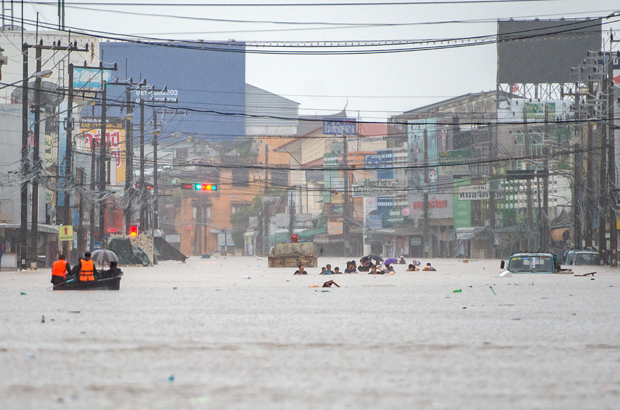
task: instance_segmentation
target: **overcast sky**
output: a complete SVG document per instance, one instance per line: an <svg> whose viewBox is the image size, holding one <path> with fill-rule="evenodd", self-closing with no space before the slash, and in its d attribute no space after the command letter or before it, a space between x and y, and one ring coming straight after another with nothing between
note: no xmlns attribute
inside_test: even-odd
<svg viewBox="0 0 620 410"><path fill-rule="evenodd" d="M67 1L66 28L103 31L123 35L139 35L169 39L188 39L252 41L362 41L432 39L476 36L496 33L496 18L534 19L591 17L607 16L614 11L620 11L620 0L569 0L512 2L480 4L387 5L342 7L337 6L297 7L168 7L140 6L124 7L102 6L100 1L85 0L94 5L71 7L73 2ZM330 113L346 107L352 116L358 113L362 119L380 121L391 115L465 93L495 89L496 55L495 44L433 51L420 51L395 54L304 56L247 54L246 82L299 102L302 114ZM25 18L34 19L38 10L42 21L57 24L56 6L26 3ZM171 16L233 20L306 23L341 23L336 25L316 24L285 24L191 20ZM620 22L602 26L608 32L612 27L620 40ZM410 23L447 22L456 20L462 22L443 24L414 24ZM405 25L387 27L376 25L384 23ZM268 0L272 3L292 3L280 0ZM182 3L201 3L195 0L186 0ZM254 0L242 0L243 3L259 3ZM349 27L369 24L373 27ZM309 4L319 1L299 0ZM20 13L16 1L16 16Z"/></svg>

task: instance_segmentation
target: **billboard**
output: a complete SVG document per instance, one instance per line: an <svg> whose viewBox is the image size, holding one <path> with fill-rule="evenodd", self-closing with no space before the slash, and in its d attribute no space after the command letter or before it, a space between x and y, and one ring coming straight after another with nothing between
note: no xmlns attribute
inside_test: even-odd
<svg viewBox="0 0 620 410"><path fill-rule="evenodd" d="M428 195L428 206L429 218L434 219L442 219L444 218L449 219L453 217L453 194L449 193L437 193L439 194ZM408 201L411 206L413 216L409 218L422 218L423 214L424 198L424 194L410 194L408 197Z"/></svg>
<svg viewBox="0 0 620 410"><path fill-rule="evenodd" d="M376 174L377 179L393 179L394 177L393 167L394 161L394 155L392 150L380 150L375 153L377 154L366 155L364 160L365 164L365 169L377 169Z"/></svg>
<svg viewBox="0 0 620 410"><path fill-rule="evenodd" d="M326 135L356 135L356 123L354 119L331 118L323 119L323 129L322 133Z"/></svg>
<svg viewBox="0 0 620 410"><path fill-rule="evenodd" d="M199 136L230 140L245 135L245 49L244 43L220 43L179 41L172 43L132 43L112 42L100 43L101 53L106 57L101 60L118 63L119 70L112 74L122 80L130 78L136 83L146 77L149 86L154 86L156 90L162 90L166 85L167 91L132 90L131 98L134 103L141 98L151 102L153 98L160 113L158 117L159 125L164 131L160 137L165 139L168 130L195 134ZM110 100L124 101L125 86L108 87L108 96ZM145 116L147 121L152 118L153 103L147 102ZM139 123L140 117L139 109L134 109L133 123ZM121 116L119 108L111 108L109 116ZM176 103L162 103L163 99L176 100ZM148 139L153 137L147 134Z"/></svg>
<svg viewBox="0 0 620 410"><path fill-rule="evenodd" d="M504 84L543 83L566 83L571 81L570 72L572 67L577 67L587 55L587 51L598 51L601 47L601 19L579 19L573 20L563 19L559 20L498 21L498 31L497 54L498 60L497 81Z"/></svg>
<svg viewBox="0 0 620 410"><path fill-rule="evenodd" d="M408 171L408 177L409 187L414 191L424 191L425 174L428 174L429 192L436 192L437 188L437 182L438 170L437 166L438 158L437 119L425 119L421 120L408 120L407 131L408 140L407 144L409 165L413 167ZM428 162L424 164L424 154L426 150ZM424 146L424 135L425 131L428 146Z"/></svg>
<svg viewBox="0 0 620 410"><path fill-rule="evenodd" d="M112 71L108 70L102 70L95 68L74 67L73 74L73 86L76 91L83 88L90 89L94 89L101 88L102 81L110 82L112 79Z"/></svg>
<svg viewBox="0 0 620 410"><path fill-rule="evenodd" d="M125 184L125 121L112 118L109 118L106 127L106 145L108 154L111 158L110 173L110 185L116 185ZM80 121L80 133L84 137L87 150L90 151L94 143L95 148L100 147L101 135L101 118L95 117L82 117ZM95 151L99 156L99 149Z"/></svg>
<svg viewBox="0 0 620 410"><path fill-rule="evenodd" d="M455 191L453 205L453 223L454 229L465 227L471 227L471 214L472 202L465 200L459 200L457 191L460 186L467 185L471 185L471 178L454 178L454 185Z"/></svg>

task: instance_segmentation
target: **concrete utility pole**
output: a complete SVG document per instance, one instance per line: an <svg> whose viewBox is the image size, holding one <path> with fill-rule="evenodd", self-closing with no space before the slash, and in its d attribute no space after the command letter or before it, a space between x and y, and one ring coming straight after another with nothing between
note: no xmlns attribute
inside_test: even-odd
<svg viewBox="0 0 620 410"><path fill-rule="evenodd" d="M268 251L269 247L269 228L268 209L268 205L265 201L265 198L269 189L269 148L268 144L265 144L265 171L264 190L263 194L262 215L262 239L261 248L262 256L267 256Z"/></svg>
<svg viewBox="0 0 620 410"><path fill-rule="evenodd" d="M526 179L526 189L527 211L527 226L528 236L527 240L528 246L528 251L533 251L532 246L532 232L534 232L533 215L532 188L531 179ZM531 152L529 133L527 119L527 111L526 106L524 101L523 105L524 137L524 142L526 157L530 158Z"/></svg>
<svg viewBox="0 0 620 410"><path fill-rule="evenodd" d="M95 140L93 137L91 140L91 167L90 184L91 196L95 195L96 187L96 153ZM90 248L91 250L95 240L95 199L91 198L89 229L89 234Z"/></svg>
<svg viewBox="0 0 620 410"><path fill-rule="evenodd" d="M142 97L142 93L140 93L140 99L139 101L140 107L140 172L139 187L140 193L139 197L140 207L140 233L147 233L146 218L146 213L144 201L145 193L145 178L144 161L145 157L144 140L144 135L145 123L144 119L145 109L145 102Z"/></svg>
<svg viewBox="0 0 620 410"><path fill-rule="evenodd" d="M606 222L609 194L607 182L607 145L607 126L601 124L596 128L600 128L600 169L599 192L598 204L599 220L599 240L598 238L599 246L599 264L603 265L607 264L607 255ZM607 82L607 76L605 76L602 81L602 87L605 93L610 85ZM607 110L607 101L604 99L601 105L604 114Z"/></svg>
<svg viewBox="0 0 620 410"><path fill-rule="evenodd" d="M586 180L585 199L585 204L584 208L586 212L585 219L586 225L584 235L586 249L592 248L592 238L593 230L592 217L593 201L592 201L594 190L593 166L594 162L593 155L593 132L592 123L588 120L594 116L594 109L592 101L594 90L592 81L588 79L588 94L586 97L588 109L587 136L587 157Z"/></svg>
<svg viewBox="0 0 620 410"><path fill-rule="evenodd" d="M153 108L154 131L153 146L153 201L153 210L152 233L153 238L154 236L154 230L158 228L158 157L157 153L158 147L158 143L157 139L159 134L157 126L157 110L155 106Z"/></svg>
<svg viewBox="0 0 620 410"><path fill-rule="evenodd" d="M105 234L105 216L106 206L105 191L107 179L106 176L106 160L107 130L107 84L103 77L103 70L102 73L102 104L101 127L100 149L99 170L99 195L102 195L99 199L99 241L103 241Z"/></svg>
<svg viewBox="0 0 620 410"><path fill-rule="evenodd" d="M40 172L40 127L41 117L40 113L41 107L40 93L42 81L41 76L37 75L35 79L34 102L34 132L33 167L37 175L32 181L32 192L31 231L30 240L32 255L36 270L38 259L38 227L39 195L39 189L38 176ZM35 47L36 69L36 73L40 73L42 66L41 56L43 40Z"/></svg>
<svg viewBox="0 0 620 410"><path fill-rule="evenodd" d="M574 157L574 176L572 198L574 229L574 245L576 250L582 249L581 220L581 202L578 197L581 196L581 181L582 177L581 172L581 168L583 165L582 148L581 144L575 144L574 149L575 152Z"/></svg>
<svg viewBox="0 0 620 410"><path fill-rule="evenodd" d="M125 162L126 170L125 179L126 177L125 186L125 196L127 199L129 193L132 188L133 174L133 152L132 129L131 120L127 119L125 123ZM131 217L132 212L131 207L131 203L125 203L123 211L125 223L125 234L130 235ZM128 85L126 89L127 114L131 114L133 111L133 105L131 102L131 91Z"/></svg>
<svg viewBox="0 0 620 410"><path fill-rule="evenodd" d="M28 184L26 177L29 173L29 139L28 112L29 108L28 95L28 55L29 47L27 43L23 43L22 47L23 65L22 105L22 151L21 156L22 180L20 189L21 193L20 224L20 266L22 271L26 270L28 258L27 222L28 214Z"/></svg>
<svg viewBox="0 0 620 410"><path fill-rule="evenodd" d="M492 232L490 248L491 250L491 257L495 259L495 248L494 243L496 223L495 218L496 209L495 190L499 186L496 186L496 181L494 181L495 169L495 164L491 161L489 168L490 175L489 182L489 205L488 210L489 226ZM493 161L496 159L497 151L497 143L496 135L493 131L491 122L487 123L488 131L488 137L490 144L490 153L491 157L490 160Z"/></svg>
<svg viewBox="0 0 620 410"><path fill-rule="evenodd" d="M83 198L81 192L79 196L78 217L78 240L77 245L78 255L82 255L84 252L84 247L83 224L84 215ZM77 180L78 184L82 187L85 179L84 170L83 168L77 168L76 171Z"/></svg>
<svg viewBox="0 0 620 410"><path fill-rule="evenodd" d="M72 147L73 117L73 90L74 92L73 83L73 71L74 65L70 63L68 67L68 105L65 148L65 177L63 185L65 189L64 194L64 203L63 222L65 225L72 224L71 219L71 210L70 191L66 189L72 173ZM62 252L69 261L69 241L64 241L62 244ZM78 231L78 249L79 247L80 235L80 231ZM80 215L79 224L82 225L82 216ZM82 205L80 199L80 206Z"/></svg>
<svg viewBox="0 0 620 410"><path fill-rule="evenodd" d="M548 152L548 148L543 139L543 170L544 174L543 181L543 192L542 215L542 221L540 221L542 227L541 236L541 250L548 251L549 245L549 218L548 214L549 210L549 202L548 204L549 196L549 175ZM546 139L549 134L549 113L548 104L545 104L544 135Z"/></svg>
<svg viewBox="0 0 620 410"><path fill-rule="evenodd" d="M428 203L429 181L428 154L428 136L427 129L425 126L423 133L423 141L424 149L423 153L424 175L423 203L424 239L424 256L429 257L431 249L429 245L429 214Z"/></svg>
<svg viewBox="0 0 620 410"><path fill-rule="evenodd" d="M345 131L343 126L343 149L344 181L344 190L343 219L343 256L348 256L349 252L349 213L350 209L349 204L349 199L348 168L348 144Z"/></svg>
<svg viewBox="0 0 620 410"><path fill-rule="evenodd" d="M613 60L610 47L610 58L608 59L607 76L607 124L609 128L608 141L609 148L608 149L609 156L608 177L611 206L610 213L610 263L611 267L618 267L617 254L618 243L617 228L617 224L616 181L615 150L615 130L614 103Z"/></svg>

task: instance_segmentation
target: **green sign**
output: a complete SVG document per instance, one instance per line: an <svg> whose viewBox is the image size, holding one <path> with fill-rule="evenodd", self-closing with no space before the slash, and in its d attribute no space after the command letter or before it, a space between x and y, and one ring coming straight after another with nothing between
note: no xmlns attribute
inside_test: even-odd
<svg viewBox="0 0 620 410"><path fill-rule="evenodd" d="M403 222L404 218L399 207L397 210L396 208L390 210L388 215L387 218L387 222L392 222L390 223L397 222Z"/></svg>
<svg viewBox="0 0 620 410"><path fill-rule="evenodd" d="M439 162L441 165L466 163L471 160L472 155L472 151L469 147L468 149L463 149L448 151L444 151L439 153Z"/></svg>
<svg viewBox="0 0 620 410"><path fill-rule="evenodd" d="M527 119L545 119L545 104L548 108L548 118L555 118L555 103L525 103L525 107Z"/></svg>
<svg viewBox="0 0 620 410"><path fill-rule="evenodd" d="M454 229L464 227L471 227L471 205L472 201L464 200L459 200L458 190L458 186L469 185L471 184L471 178L454 178L454 186L453 215L453 219Z"/></svg>

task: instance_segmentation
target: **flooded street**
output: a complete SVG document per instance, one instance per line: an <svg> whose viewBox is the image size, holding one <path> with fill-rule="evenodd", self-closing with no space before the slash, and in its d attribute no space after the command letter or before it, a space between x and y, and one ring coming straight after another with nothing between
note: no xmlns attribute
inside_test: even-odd
<svg viewBox="0 0 620 410"><path fill-rule="evenodd" d="M125 267L120 291L52 292L48 272L0 272L0 409L171 409L175 408L242 409L276 408L289 409L410 409L414 408L505 409L616 409L620 394L620 320L617 313L620 296L620 271L606 267L580 268L579 273L597 270L594 279L569 275L527 274L498 279L499 261L434 260L438 272L405 272L405 265L397 265L395 276L348 275L318 276L319 268L307 268L309 276L292 276L294 269L267 269L267 261L249 257L205 260L190 258L186 264L165 261L152 268ZM319 264L345 267L343 258L319 258ZM310 288L334 279L341 288Z"/></svg>

